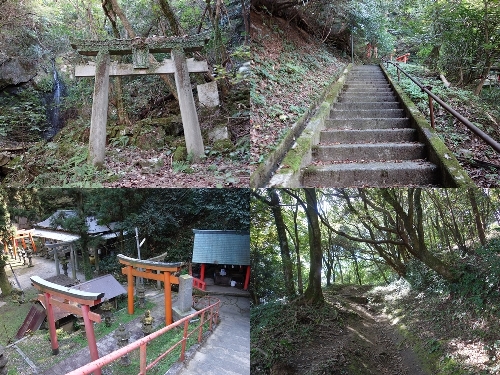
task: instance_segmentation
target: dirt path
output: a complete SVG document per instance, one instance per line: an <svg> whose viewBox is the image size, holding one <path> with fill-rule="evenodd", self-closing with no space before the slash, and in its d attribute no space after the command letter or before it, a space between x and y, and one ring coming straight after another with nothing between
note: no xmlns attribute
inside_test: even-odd
<svg viewBox="0 0 500 375"><path fill-rule="evenodd" d="M328 374L337 375L350 374L405 375L427 375L420 365L418 357L385 315L380 312L382 306L369 302L366 293L369 288L353 286L348 286L338 290L325 291L325 298L330 306L327 310L330 316L317 325L311 335L315 338L312 344L300 349L290 366L275 366L271 372L273 374L295 373L300 374Z"/></svg>

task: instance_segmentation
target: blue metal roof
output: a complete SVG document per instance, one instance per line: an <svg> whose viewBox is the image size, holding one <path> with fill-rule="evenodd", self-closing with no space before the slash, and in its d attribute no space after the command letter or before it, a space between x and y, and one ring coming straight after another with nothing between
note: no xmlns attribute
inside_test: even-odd
<svg viewBox="0 0 500 375"><path fill-rule="evenodd" d="M249 232L229 230L202 230L192 229L195 234L192 261L195 263L215 264L238 265L250 265L250 237Z"/></svg>

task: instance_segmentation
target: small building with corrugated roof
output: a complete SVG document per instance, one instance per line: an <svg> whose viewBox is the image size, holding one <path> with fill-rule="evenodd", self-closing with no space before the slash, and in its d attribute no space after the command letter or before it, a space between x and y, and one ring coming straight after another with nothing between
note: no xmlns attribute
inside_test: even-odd
<svg viewBox="0 0 500 375"><path fill-rule="evenodd" d="M197 286L204 290L205 278L213 278L216 285L226 285L236 287L241 287L247 291L250 277L250 235L248 231L226 230L205 230L193 229L194 235L193 255L192 262L200 265L200 269L199 280L202 282Z"/></svg>

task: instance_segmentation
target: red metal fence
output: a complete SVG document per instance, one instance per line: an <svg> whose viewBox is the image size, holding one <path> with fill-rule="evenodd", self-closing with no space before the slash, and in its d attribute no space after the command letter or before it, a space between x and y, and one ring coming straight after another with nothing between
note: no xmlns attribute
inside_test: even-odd
<svg viewBox="0 0 500 375"><path fill-rule="evenodd" d="M179 360L184 362L187 341L190 336L197 332L198 334L198 342L202 342L203 328L204 324L208 322L208 330L212 331L216 323L219 316L220 300L212 297L203 297L200 301L207 299L207 306L196 312L163 328L125 346L73 371L65 375L82 375L89 374L117 360L123 356L139 348L140 358L140 368L139 375L145 375L147 370L149 370L179 346L181 346L181 352ZM146 352L147 344L157 338L174 328L183 325L184 328L183 337L163 353L154 360L147 364ZM190 321L199 317L199 324L189 332L189 325Z"/></svg>

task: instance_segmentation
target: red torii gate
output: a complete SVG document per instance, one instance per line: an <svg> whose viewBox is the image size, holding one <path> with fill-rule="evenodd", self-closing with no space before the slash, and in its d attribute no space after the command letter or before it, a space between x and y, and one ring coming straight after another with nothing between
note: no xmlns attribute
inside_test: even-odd
<svg viewBox="0 0 500 375"><path fill-rule="evenodd" d="M75 315L82 316L84 321L87 340L92 361L99 359L94 330L92 322L101 322L101 316L90 311L90 307L99 304L105 293L96 293L86 292L62 286L45 280L37 276L30 277L35 288L39 290L44 294L38 294L38 299L44 303L47 311L47 318L49 325L51 346L53 355L57 355L59 351L54 315L53 306L56 306ZM95 371L95 375L101 375L101 369Z"/></svg>
<svg viewBox="0 0 500 375"><path fill-rule="evenodd" d="M165 310L165 324L168 325L173 322L172 317L171 284L179 284L178 277L172 274L179 272L184 263L180 262L176 263L167 263L136 259L125 256L119 253L117 256L120 263L125 265L121 272L127 276L128 292L128 314L134 314L134 277L141 277L147 279L151 279L164 282ZM158 271L161 273L156 273Z"/></svg>
<svg viewBox="0 0 500 375"><path fill-rule="evenodd" d="M25 229L21 230L17 230L16 232L10 239L12 242L14 258L17 258L17 240L21 240L22 245L25 250L27 247L25 239L29 238L32 247L34 252L36 252L36 246L32 236L34 229L28 230L23 230ZM8 243L4 241L4 252L8 254Z"/></svg>

